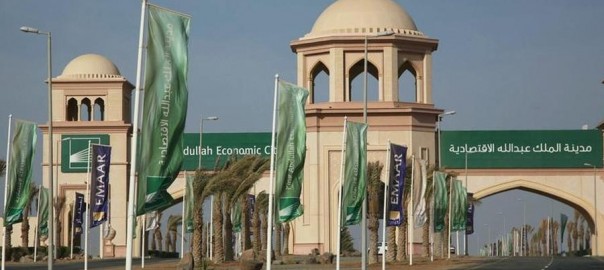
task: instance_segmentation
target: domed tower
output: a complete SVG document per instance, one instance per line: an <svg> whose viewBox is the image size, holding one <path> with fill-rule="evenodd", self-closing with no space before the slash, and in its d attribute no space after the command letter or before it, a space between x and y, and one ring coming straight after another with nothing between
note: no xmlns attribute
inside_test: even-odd
<svg viewBox="0 0 604 270"><path fill-rule="evenodd" d="M365 101L363 92L367 89L368 161L378 161L385 165L387 141L408 146L408 158L414 154L418 166L423 159L425 165L435 162L435 130L437 116L444 111L435 107L432 101L431 75L432 71L432 53L437 49L438 40L428 37L418 30L413 19L402 7L392 0L337 0L320 14L309 33L290 44L293 52L297 54L297 84L310 90L309 103L306 108L307 140L307 152L303 192L304 216L294 221L292 248L295 254L307 253L315 247L322 251L336 252L338 198L340 183L342 133L345 115L349 121L364 122ZM369 78L367 88L364 84L365 69Z"/></svg>
<svg viewBox="0 0 604 270"><path fill-rule="evenodd" d="M52 79L53 117L53 142L48 142L48 126L41 126L44 138L44 151L46 151L48 143L52 143L57 156L53 158L55 190L55 196L66 198L61 210L56 215L61 223L55 225L58 235L56 239L57 245L69 246L72 219L71 215L75 192L86 194L86 188L88 161L88 143L112 145L112 151L109 190L111 227L117 228L126 227L126 218L128 166L131 124L130 117L130 96L134 86L123 77L116 66L108 59L103 56L94 54L86 54L77 57L68 63L60 75ZM105 257L125 256L126 233L118 233L112 241L104 241L103 249ZM43 170L48 171L47 154L43 154ZM44 182L46 187L49 181L46 177L49 173L44 173Z"/></svg>

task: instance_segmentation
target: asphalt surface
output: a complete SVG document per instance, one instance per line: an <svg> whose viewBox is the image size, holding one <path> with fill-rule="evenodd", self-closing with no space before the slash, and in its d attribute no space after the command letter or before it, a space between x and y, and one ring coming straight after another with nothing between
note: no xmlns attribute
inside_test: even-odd
<svg viewBox="0 0 604 270"><path fill-rule="evenodd" d="M484 262L472 267L466 268L464 269L480 270L484 269L495 270L509 270L507 269L521 270L600 270L604 269L604 257L506 257Z"/></svg>

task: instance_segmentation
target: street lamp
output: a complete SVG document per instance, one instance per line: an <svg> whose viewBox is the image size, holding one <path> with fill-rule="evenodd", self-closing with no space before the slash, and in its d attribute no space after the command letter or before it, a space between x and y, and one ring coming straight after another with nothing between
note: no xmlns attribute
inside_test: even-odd
<svg viewBox="0 0 604 270"><path fill-rule="evenodd" d="M48 269L52 270L54 255L54 250L55 246L54 239L55 230L53 222L54 222L54 207L52 207L54 197L54 193L53 164L53 144L52 103L52 37L51 32L44 32L32 27L23 26L19 29L26 33L30 33L42 35L47 35L47 54L48 88L48 96L49 100L48 105L48 115L49 119L48 128L48 151L49 169L48 173L49 183L49 193L51 208L49 212L49 234L48 265ZM4 259L2 267L4 270Z"/></svg>
<svg viewBox="0 0 604 270"><path fill-rule="evenodd" d="M438 151L438 168L442 167L441 166L441 134L440 123L442 120L443 116L452 115L453 115L457 112L455 111L447 111L440 114L438 114L437 123Z"/></svg>
<svg viewBox="0 0 604 270"><path fill-rule="evenodd" d="M491 232L489 224L484 224L484 226L487 226L488 232L488 242L487 246L489 250L488 255L488 256L492 256L492 251L491 236Z"/></svg>
<svg viewBox="0 0 604 270"><path fill-rule="evenodd" d="M526 201L521 198L517 198L518 201L522 201L523 203L523 225L520 232L521 236L520 241L520 247L521 245L520 252L520 256L524 256L524 244L525 246L524 240L525 242L524 235L526 227Z"/></svg>
<svg viewBox="0 0 604 270"><path fill-rule="evenodd" d="M199 135L198 166L198 170L202 171L202 144L203 124L204 120L210 120L214 121L219 119L218 117L214 116L207 117L205 118L201 116L200 117L200 130ZM208 243L209 249L208 247L209 253L209 258L212 259L213 255L212 238L213 240L213 222L210 222L210 228L209 226L210 235ZM214 197L215 196L211 195L210 200L210 220L212 220L213 214L213 203Z"/></svg>
<svg viewBox="0 0 604 270"><path fill-rule="evenodd" d="M202 153L201 155L202 147L202 140L203 128L203 124L204 120L212 120L214 121L219 119L218 117L214 116L212 116L204 118L200 116L200 125L199 142L198 161L198 169L201 170L202 168Z"/></svg>
<svg viewBox="0 0 604 270"><path fill-rule="evenodd" d="M592 256L594 255L598 255L598 230L597 232L598 227L597 216L598 216L597 203L597 191L596 170L596 166L589 163L584 163L584 166L591 167L593 167L593 178L594 198L594 231L595 239L594 243L595 249L595 253L592 252Z"/></svg>
<svg viewBox="0 0 604 270"><path fill-rule="evenodd" d="M364 76L363 99L364 104L363 107L363 121L367 126L367 94L368 60L368 39L374 37L390 36L396 34L392 31L387 31L383 32L379 32L372 35L364 35ZM361 227L363 228L362 230L361 241L362 243L361 250L367 250L367 229L366 222L367 210L367 206L365 202L363 202L362 211ZM365 270L367 266L367 253L362 251L362 270Z"/></svg>

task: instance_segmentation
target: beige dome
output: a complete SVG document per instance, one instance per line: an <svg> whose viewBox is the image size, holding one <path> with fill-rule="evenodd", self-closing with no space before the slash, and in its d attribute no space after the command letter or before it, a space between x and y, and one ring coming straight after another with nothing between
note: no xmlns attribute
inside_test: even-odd
<svg viewBox="0 0 604 270"><path fill-rule="evenodd" d="M323 12L316 21L311 31L306 37L313 37L338 34L349 35L355 35L371 33L376 33L384 31L392 31L397 34L414 35L423 35L418 30L411 16L398 4L392 0L338 0L327 8Z"/></svg>
<svg viewBox="0 0 604 270"><path fill-rule="evenodd" d="M76 57L67 64L59 78L63 78L67 77L84 79L85 78L91 79L100 78L113 78L122 77L118 69L110 60L103 56L95 54L86 54Z"/></svg>

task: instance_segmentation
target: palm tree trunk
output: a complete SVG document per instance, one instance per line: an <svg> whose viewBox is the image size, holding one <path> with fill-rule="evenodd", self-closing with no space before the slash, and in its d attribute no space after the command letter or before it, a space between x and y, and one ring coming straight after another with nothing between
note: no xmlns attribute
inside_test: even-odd
<svg viewBox="0 0 604 270"><path fill-rule="evenodd" d="M252 241L254 252L255 254L259 254L261 250L261 221L259 208L256 204L256 207L253 212L253 220L252 224L253 238L253 243Z"/></svg>
<svg viewBox="0 0 604 270"><path fill-rule="evenodd" d="M379 226L379 222L376 216L370 215L369 219L367 221L369 239L368 248L369 248L368 261L369 264L374 264L378 263L378 254L377 250L378 242L378 233L377 233ZM368 252L366 251L361 251L364 252ZM371 203L370 201L370 205L371 207Z"/></svg>
<svg viewBox="0 0 604 270"><path fill-rule="evenodd" d="M192 245L192 256L194 261L194 265L202 265L203 256L208 244L204 240L204 231L203 210L203 206L197 206L197 203L194 208L193 221L193 226L194 226L191 245Z"/></svg>
<svg viewBox="0 0 604 270"><path fill-rule="evenodd" d="M224 210L225 214L224 215L224 247L225 261L232 261L234 260L233 231L233 225L231 221L231 207L226 206Z"/></svg>
<svg viewBox="0 0 604 270"><path fill-rule="evenodd" d="M23 211L23 217L21 229L21 241L22 239L21 247L27 248L29 243L29 232L30 228L29 221L29 213L30 207L26 206Z"/></svg>
<svg viewBox="0 0 604 270"><path fill-rule="evenodd" d="M243 245L243 250L246 250L252 248L251 236L250 231L250 207L247 196L249 195L244 195L242 199L242 227L241 232Z"/></svg>
<svg viewBox="0 0 604 270"><path fill-rule="evenodd" d="M284 237L283 242L283 251L282 255L289 255L289 238L291 226L289 222L288 222L284 224L283 229L283 233Z"/></svg>
<svg viewBox="0 0 604 270"><path fill-rule="evenodd" d="M387 245L387 250L385 256L386 261L389 262L393 262L396 260L396 256L398 249L396 241L396 227L392 226L388 227L387 228L387 233L386 237Z"/></svg>
<svg viewBox="0 0 604 270"><path fill-rule="evenodd" d="M222 194L216 194L213 207L213 242L213 261L218 264L223 263L225 259L224 254L223 229L223 222L222 199L223 198Z"/></svg>
<svg viewBox="0 0 604 270"><path fill-rule="evenodd" d="M265 235L264 234L261 238L262 250L266 250L267 248L267 243L268 237L265 232L267 232L268 227L269 225L268 220L268 216L267 218L268 213L264 212L262 218L262 231Z"/></svg>
<svg viewBox="0 0 604 270"><path fill-rule="evenodd" d="M277 223L275 225L275 248L274 246L276 256L281 256L282 244L282 225L283 224Z"/></svg>
<svg viewBox="0 0 604 270"><path fill-rule="evenodd" d="M397 239L396 240L397 244L396 244L398 248L396 254L396 261L400 261L398 262L404 261L407 257L408 250L407 249L407 229L408 223L406 218L405 218L399 227L399 234Z"/></svg>

